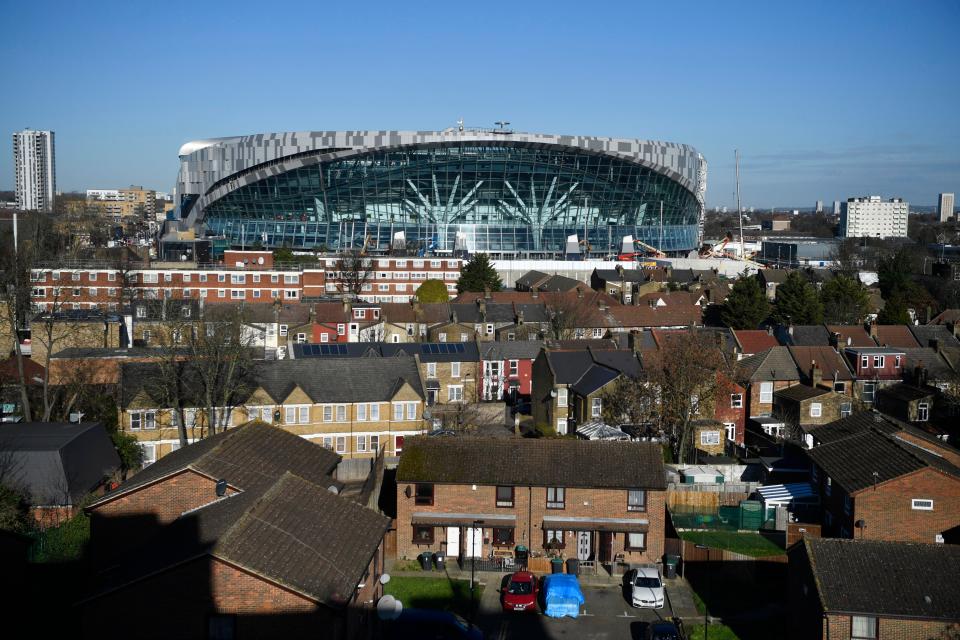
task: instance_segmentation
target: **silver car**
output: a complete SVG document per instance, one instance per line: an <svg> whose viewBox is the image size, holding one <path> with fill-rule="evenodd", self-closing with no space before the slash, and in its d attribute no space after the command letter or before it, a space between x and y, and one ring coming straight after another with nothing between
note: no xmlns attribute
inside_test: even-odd
<svg viewBox="0 0 960 640"><path fill-rule="evenodd" d="M631 599L631 604L635 607L661 609L664 605L665 598L662 578L658 566L650 564L638 567L630 570L627 575L627 582Z"/></svg>

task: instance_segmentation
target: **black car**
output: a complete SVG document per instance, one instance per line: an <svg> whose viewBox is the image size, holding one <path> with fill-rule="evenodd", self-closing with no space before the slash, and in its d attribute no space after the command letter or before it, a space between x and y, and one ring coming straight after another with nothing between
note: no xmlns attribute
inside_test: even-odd
<svg viewBox="0 0 960 640"><path fill-rule="evenodd" d="M685 640L676 624L668 621L660 621L652 623L648 626L646 636L647 640Z"/></svg>

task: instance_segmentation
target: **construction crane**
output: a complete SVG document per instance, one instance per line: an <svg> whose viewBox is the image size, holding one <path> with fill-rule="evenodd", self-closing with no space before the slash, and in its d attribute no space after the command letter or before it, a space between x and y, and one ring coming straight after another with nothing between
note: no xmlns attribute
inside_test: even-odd
<svg viewBox="0 0 960 640"><path fill-rule="evenodd" d="M623 252L616 257L618 261L632 262L644 257L667 258L666 254L654 247L637 239L633 239L632 241L635 248L639 248L643 251Z"/></svg>
<svg viewBox="0 0 960 640"><path fill-rule="evenodd" d="M715 245L704 245L699 252L699 256L703 258L714 257L727 257L724 253L724 249L729 242L733 240L733 236L731 232L728 232L724 238L720 242Z"/></svg>

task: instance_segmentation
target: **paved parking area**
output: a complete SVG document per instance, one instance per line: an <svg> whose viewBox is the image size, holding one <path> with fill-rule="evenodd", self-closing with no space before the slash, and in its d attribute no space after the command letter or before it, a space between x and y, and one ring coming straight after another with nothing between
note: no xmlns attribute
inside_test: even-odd
<svg viewBox="0 0 960 640"><path fill-rule="evenodd" d="M642 638L648 623L672 616L669 607L660 610L636 609L628 604L620 587L595 587L583 586L585 602L578 618L550 618L540 613L502 613L495 615L488 609L480 623L486 638L493 640L521 640L532 638L604 640Z"/></svg>

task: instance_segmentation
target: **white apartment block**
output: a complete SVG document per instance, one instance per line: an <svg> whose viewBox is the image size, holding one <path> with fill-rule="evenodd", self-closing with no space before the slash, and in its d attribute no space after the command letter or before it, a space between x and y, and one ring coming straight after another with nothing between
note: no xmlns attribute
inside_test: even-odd
<svg viewBox="0 0 960 640"><path fill-rule="evenodd" d="M56 192L54 131L37 131L28 129L13 133L15 184L17 208L23 210L52 211Z"/></svg>
<svg viewBox="0 0 960 640"><path fill-rule="evenodd" d="M866 196L848 199L842 206L840 224L840 234L844 237L876 237L880 238L895 237L906 237L908 224L909 204L900 198L893 198L884 202L880 196Z"/></svg>
<svg viewBox="0 0 960 640"><path fill-rule="evenodd" d="M938 200L938 217L941 222L946 222L950 220L954 214L955 200L955 193L940 193Z"/></svg>

